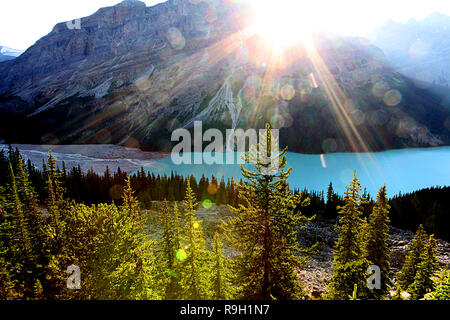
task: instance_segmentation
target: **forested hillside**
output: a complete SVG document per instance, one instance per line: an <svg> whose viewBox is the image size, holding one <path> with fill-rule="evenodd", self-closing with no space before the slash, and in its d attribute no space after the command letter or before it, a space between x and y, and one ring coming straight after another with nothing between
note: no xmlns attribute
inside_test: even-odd
<svg viewBox="0 0 450 320"><path fill-rule="evenodd" d="M328 285L328 293L320 298L327 299L402 299L407 298L448 299L448 271L442 270L437 257L434 236L429 237L421 224L408 250L403 268L393 279L390 273L390 248L387 244L392 212L383 186L374 201L364 194L356 174L343 197L337 196L330 185L325 203L323 193L292 192L287 181L292 169L288 169L284 152L279 155L280 167L273 175L266 175L267 165L258 161L253 171L242 168L243 179L240 183L203 179L199 182L174 175L170 177L156 177L140 173L130 178L120 171L114 174L107 172L101 177L92 173L84 174L76 169L58 169L51 153L42 173L23 161L18 150L10 149L9 156L1 154L0 223L0 299L166 299L211 300L242 299L287 300L312 298L297 274L319 250L320 242L305 246L297 232L316 218L313 213L338 218L336 227L338 239L334 245L333 275ZM196 214L199 206L208 209L213 202L231 204L231 217L214 225L213 236ZM366 269L371 265L380 266L383 287L374 290L366 286ZM81 281L74 290L68 290L67 271L70 266L81 271ZM150 219L148 206L159 212L159 222ZM150 222L156 224L160 232L154 233ZM162 207L154 205L160 199L164 200ZM184 202L178 207L176 200Z"/></svg>

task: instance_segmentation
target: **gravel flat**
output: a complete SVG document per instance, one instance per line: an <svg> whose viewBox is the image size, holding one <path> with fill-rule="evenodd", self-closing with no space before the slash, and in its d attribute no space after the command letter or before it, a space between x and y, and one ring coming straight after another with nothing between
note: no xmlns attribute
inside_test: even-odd
<svg viewBox="0 0 450 320"><path fill-rule="evenodd" d="M120 167L122 171L130 173L143 167L157 166L156 160L169 156L167 153L151 152L146 152L136 149L113 145L29 145L21 144L17 145L13 145L14 148L18 147L25 160L29 159L36 167L41 168L43 160L47 160L51 150L60 169L64 160L67 169L80 165L81 169L85 172L91 169L100 174L105 172L107 165L113 173ZM8 150L8 145L0 145L0 150Z"/></svg>

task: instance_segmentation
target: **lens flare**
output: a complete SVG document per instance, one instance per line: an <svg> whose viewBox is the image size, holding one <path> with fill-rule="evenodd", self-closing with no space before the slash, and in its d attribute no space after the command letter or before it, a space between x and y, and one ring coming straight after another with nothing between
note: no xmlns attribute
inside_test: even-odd
<svg viewBox="0 0 450 320"><path fill-rule="evenodd" d="M287 84L283 86L280 91L280 96L281 94L282 99L288 101L293 99L295 95L295 90L291 85Z"/></svg>
<svg viewBox="0 0 450 320"><path fill-rule="evenodd" d="M212 201L210 199L206 199L202 202L202 206L206 209L211 209L212 207Z"/></svg>
<svg viewBox="0 0 450 320"><path fill-rule="evenodd" d="M391 106L392 107L396 106L402 101L402 97L401 93L397 90L391 90L387 92L384 97L384 101L387 106Z"/></svg>
<svg viewBox="0 0 450 320"><path fill-rule="evenodd" d="M183 49L185 47L186 43L185 39L181 31L174 27L171 27L168 31L167 37L169 42L172 46L174 49L179 50Z"/></svg>
<svg viewBox="0 0 450 320"><path fill-rule="evenodd" d="M187 258L188 257L186 251L182 249L179 249L176 253L176 259L181 262L184 262Z"/></svg>

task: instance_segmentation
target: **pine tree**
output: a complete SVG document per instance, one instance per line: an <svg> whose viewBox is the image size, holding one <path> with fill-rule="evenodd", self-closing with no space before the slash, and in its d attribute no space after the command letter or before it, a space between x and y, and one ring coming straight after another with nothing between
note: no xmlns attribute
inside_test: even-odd
<svg viewBox="0 0 450 320"><path fill-rule="evenodd" d="M12 236L14 233L11 216L7 211L3 209L4 199L0 199L0 269L0 300L9 300L21 298L23 292L17 292L14 279L12 279L14 275L15 263L13 259L13 255L15 252L12 240Z"/></svg>
<svg viewBox="0 0 450 320"><path fill-rule="evenodd" d="M44 167L48 169L44 173L46 194L45 205L46 203L48 213L45 213L45 218L42 228L41 252L39 260L42 266L40 281L41 286L46 299L68 299L68 294L65 282L67 278L66 270L73 262L69 254L66 249L71 244L71 238L72 226L66 224L66 221L70 216L72 208L69 201L63 196L65 191L62 185L62 174L57 171L56 166L56 162L51 152L49 152L48 164Z"/></svg>
<svg viewBox="0 0 450 320"><path fill-rule="evenodd" d="M171 216L168 202L166 200L163 202L163 206L160 218L161 223L163 228L162 241L161 246L162 258L166 265L167 270L173 267L175 257L175 253L174 249L175 245L173 242L173 238L174 238L172 234L173 230L171 228Z"/></svg>
<svg viewBox="0 0 450 320"><path fill-rule="evenodd" d="M184 204L184 230L182 242L185 246L184 250L178 252L178 258L184 261L181 267L181 272L182 298L188 300L201 300L208 299L210 295L209 288L209 270L208 266L209 258L208 253L205 247L206 243L200 221L196 219L195 211L198 205L195 198L195 194L190 185L190 181L188 179Z"/></svg>
<svg viewBox="0 0 450 320"><path fill-rule="evenodd" d="M369 265L368 261L364 258L363 247L360 230L364 224L361 217L362 213L361 209L363 204L365 203L365 199L360 195L361 187L355 171L353 180L345 193L344 206L338 208L340 217L339 222L336 228L339 237L335 245L333 267L333 276L329 285L329 294L332 299L344 300L351 296L356 285L358 289L358 298L367 298L366 271ZM367 228L363 228L364 233Z"/></svg>
<svg viewBox="0 0 450 320"><path fill-rule="evenodd" d="M398 282L402 289L410 292L409 287L413 284L419 265L422 261L423 253L424 252L427 238L427 235L422 225L420 225L413 240L410 244L405 258L405 262L401 270L397 276Z"/></svg>
<svg viewBox="0 0 450 320"><path fill-rule="evenodd" d="M37 202L38 202L36 193L29 179L29 176L24 163L20 154L18 156L18 167L16 175L16 179L19 196L28 211L32 212L36 212Z"/></svg>
<svg viewBox="0 0 450 320"><path fill-rule="evenodd" d="M381 268L381 290L375 289L371 292L373 297L379 298L387 294L392 283L391 279L389 278L390 258L391 253L388 242L389 238L389 226L390 222L389 215L389 211L390 207L388 203L386 192L386 186L383 186L378 193L376 202L373 208L367 228L364 252L365 256L371 265L375 265Z"/></svg>
<svg viewBox="0 0 450 320"><path fill-rule="evenodd" d="M429 298L431 300L450 300L450 271L448 268L444 268L444 270L442 271L440 276L435 283L435 286L436 290L432 292L432 293Z"/></svg>
<svg viewBox="0 0 450 320"><path fill-rule="evenodd" d="M218 232L216 232L213 241L212 245L211 262L212 275L211 282L211 286L210 290L212 293L211 299L216 300L226 300L230 299L231 295L231 288L228 282L228 271L226 261L224 254L225 251Z"/></svg>
<svg viewBox="0 0 450 320"><path fill-rule="evenodd" d="M130 177L127 177L123 191L123 195L122 197L123 203L122 208L125 210L134 217L136 218L138 217L140 213L139 204L137 200L134 196L134 192L131 186L131 181Z"/></svg>
<svg viewBox="0 0 450 320"><path fill-rule="evenodd" d="M171 221L171 227L173 238L173 244L175 251L179 251L181 244L181 232L182 234L181 228L180 215L177 203L174 203L173 213Z"/></svg>
<svg viewBox="0 0 450 320"><path fill-rule="evenodd" d="M32 254L36 259L40 252L42 252L41 241L43 236L42 229L42 221L39 216L40 216L37 208L38 202L37 194L31 182L23 160L19 152L18 157L18 166L16 176L16 181L19 198L23 206L22 208L31 243L31 248Z"/></svg>
<svg viewBox="0 0 450 320"><path fill-rule="evenodd" d="M37 275L36 264L36 256L33 248L31 227L31 223L26 214L26 209L23 205L20 199L12 164L9 165L9 184L8 188L9 192L9 207L4 212L3 221L1 228L3 241L6 241L5 245L9 247L3 256L3 260L8 262L9 266L9 275L6 279L11 278L7 281L16 281L20 287L19 291L25 299L32 299L34 296L34 289Z"/></svg>
<svg viewBox="0 0 450 320"><path fill-rule="evenodd" d="M7 300L15 300L21 298L21 297L15 290L15 286L6 267L7 263L2 256L1 258L0 256L0 300L4 301Z"/></svg>
<svg viewBox="0 0 450 320"><path fill-rule="evenodd" d="M8 181L9 163L9 161L5 154L4 150L0 150L0 186L6 185Z"/></svg>
<svg viewBox="0 0 450 320"><path fill-rule="evenodd" d="M330 218L334 218L336 214L336 207L337 205L335 201L335 195L332 182L331 181L327 190L327 196L326 198L327 200L325 208L325 217Z"/></svg>
<svg viewBox="0 0 450 320"><path fill-rule="evenodd" d="M162 285L158 280L158 272L152 250L153 243L145 232L145 220L139 209L139 204L133 194L131 187L130 179L126 179L122 200L123 205L119 207L112 205L100 205L92 208L93 214L97 219L96 226L98 234L93 252L89 254L88 258L90 274L86 275L90 278L92 299L160 299L164 294Z"/></svg>
<svg viewBox="0 0 450 320"><path fill-rule="evenodd" d="M434 289L434 284L432 278L436 273L439 269L439 261L437 258L436 246L437 244L434 235L431 235L428 242L422 255L421 262L417 267L417 272L414 278L414 281L410 287L409 292L411 294L411 298L416 300L423 298L426 293Z"/></svg>
<svg viewBox="0 0 450 320"><path fill-rule="evenodd" d="M45 172L46 178L47 204L47 206L52 222L51 228L52 227L56 237L61 236L60 232L64 227L61 220L61 210L64 206L64 190L62 186L61 174L57 172L56 167L56 162L51 152L49 152L49 158L47 166L47 171Z"/></svg>
<svg viewBox="0 0 450 320"><path fill-rule="evenodd" d="M295 208L304 206L308 204L308 199L302 199L303 194L294 194L290 189L287 180L290 175L292 168L286 170L286 149L273 155L271 150L277 150L277 142L273 136L269 125L266 125L266 136L262 138L257 150L254 145L245 156L245 162L254 164L255 171L247 170L243 165L241 168L242 174L246 180L239 185L239 207L232 209L234 216L224 225L226 238L237 253L232 265L233 284L238 290L239 297L245 299L298 299L303 297L303 290L297 274L298 268L302 267L314 249L302 250L298 245L296 228L304 226L312 219L308 219L299 212L295 212ZM302 254L301 259L296 255Z"/></svg>
<svg viewBox="0 0 450 320"><path fill-rule="evenodd" d="M171 268L167 273L170 277L170 281L166 289L166 299L173 300L180 299L182 296L182 289L181 285L180 276L182 268L183 260L182 256L180 260L177 258L177 254L183 256L184 251L181 248L181 240L182 242L180 216L177 204L175 202L174 205L173 212L170 220L171 238L171 242L173 246L174 262Z"/></svg>
<svg viewBox="0 0 450 320"><path fill-rule="evenodd" d="M165 295L166 299L171 300L179 299L181 294L180 277L180 262L176 259L176 255L180 247L181 236L179 214L176 204L172 215L170 211L168 202L164 201L160 219L162 223L163 229L162 239L160 241L159 249L161 257L157 259L162 269L161 273L163 276L165 284Z"/></svg>

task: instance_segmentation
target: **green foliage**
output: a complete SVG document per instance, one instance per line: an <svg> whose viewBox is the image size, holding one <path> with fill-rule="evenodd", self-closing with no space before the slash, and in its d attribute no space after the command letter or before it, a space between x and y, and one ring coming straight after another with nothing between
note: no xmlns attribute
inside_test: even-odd
<svg viewBox="0 0 450 320"><path fill-rule="evenodd" d="M54 158L50 155L46 175L47 197L44 201L46 208L37 208L37 199L20 156L16 156L16 174L11 163L8 187L0 197L0 260L1 264L0 287L0 294L3 299L156 299L161 297L159 288L154 289L155 262L152 251L152 243L144 231L145 218L141 213L131 190L130 181L126 184L121 207L106 204L90 207L72 202L64 198L64 189L61 182L63 174L56 169ZM81 268L82 285L81 290L67 290L66 283L68 277L66 270L71 265L77 265Z"/></svg>
<svg viewBox="0 0 450 320"><path fill-rule="evenodd" d="M339 207L339 222L336 228L339 237L335 245L333 267L333 276L329 286L329 295L331 299L344 300L352 295L355 285L359 288L359 298L367 298L369 294L366 283L367 276L366 271L369 265L369 261L365 258L363 237L368 232L368 228L361 217L362 213L362 206L367 201L360 195L361 187L355 171L353 180L345 193L344 206Z"/></svg>
<svg viewBox="0 0 450 320"><path fill-rule="evenodd" d="M336 218L338 214L337 210L336 210L340 203L341 202L338 195L334 192L333 185L331 181L327 190L326 200L326 204L324 212L324 217L329 218Z"/></svg>
<svg viewBox="0 0 450 320"><path fill-rule="evenodd" d="M450 206L450 186L445 187L434 187L416 191L411 193L398 195L390 200L391 208L391 215L392 225L401 229L416 231L418 225L422 224L429 233L434 234L439 238L448 241L450 241L450 217L447 210Z"/></svg>
<svg viewBox="0 0 450 320"><path fill-rule="evenodd" d="M180 275L181 276L182 298L189 300L197 300L208 299L210 295L209 288L209 254L206 248L206 243L200 221L196 219L195 211L198 205L193 191L188 180L184 205L184 230L181 243L185 246L184 252L188 258L182 263Z"/></svg>
<svg viewBox="0 0 450 320"><path fill-rule="evenodd" d="M432 300L450 300L450 272L447 268L442 271L442 272L440 276L435 282L434 286L436 289L430 294L429 299Z"/></svg>
<svg viewBox="0 0 450 320"><path fill-rule="evenodd" d="M9 171L7 188L8 192L0 197L4 199L0 203L0 260L2 263L2 284L5 297L9 297L25 299L29 299L38 294L36 291L39 286L37 282L37 277L39 272L38 267L39 234L35 233L39 225L36 209L33 204L33 191L28 182L28 177L23 169L23 163L19 155L17 155L16 169L19 173L19 180L17 180L13 169L13 165L9 162Z"/></svg>
<svg viewBox="0 0 450 320"><path fill-rule="evenodd" d="M216 300L226 300L231 299L232 295L232 290L229 284L229 272L227 264L227 261L224 257L225 250L224 249L223 244L220 238L220 234L216 232L213 239L211 257L211 268L212 272L210 284L210 291L212 294L211 299Z"/></svg>
<svg viewBox="0 0 450 320"><path fill-rule="evenodd" d="M163 228L163 234L158 246L158 263L160 268L162 268L161 273L163 276L163 280L165 284L165 298L171 300L180 299L182 294L181 291L182 290L180 280L181 262L177 260L177 253L180 249L181 235L181 228L178 208L176 204L174 206L173 213L171 213L168 202L165 200L162 210L160 218Z"/></svg>
<svg viewBox="0 0 450 320"><path fill-rule="evenodd" d="M291 191L287 182L292 169L287 169L285 150L278 154L271 154L272 135L269 127L267 136L256 151L255 147L245 156L246 162L255 162L254 171L242 168L242 174L246 180L239 182L202 178L198 182L192 177L186 180L175 175L164 177L146 175L143 170L133 177L128 177L120 171L112 176L108 169L100 180L92 171L85 175L77 168L68 173L65 167L60 172L51 153L48 162L43 164L44 172L40 173L30 163L26 165L17 149L10 148L8 157L0 151L0 178L0 293L0 299L152 299L264 299L268 300L301 299L304 294L297 272L307 261L317 247L299 248L297 228L306 226L313 217L310 210L308 218L299 211L312 202L303 193ZM389 248L387 244L389 227L389 207L384 186L380 191L376 203L368 205L355 174L342 202L330 186L326 197L331 207L324 206L324 193L311 193L315 208L333 211L333 205L343 202L339 209L338 240L334 251L333 276L330 286L330 297L336 299L366 299L383 298L389 287ZM432 235L429 240L421 225L407 253L405 264L398 276L400 285L410 293L413 299L421 299L427 292L430 299L448 299L449 275L446 270L438 281L432 282L439 266L436 257L436 242ZM197 199L204 199L205 195L219 204L232 203L233 217L218 230L208 246L201 223L196 217ZM171 201L184 197L182 219L177 205L165 201L160 213L161 237L154 242L148 233L148 212L144 210L136 198L144 199L153 207L152 200L165 196ZM84 183L91 187L96 198L95 190L106 190L118 203L87 205L67 198L67 189L73 192ZM379 292L366 289L366 271L369 264L379 265L382 272L382 288ZM69 290L66 285L68 275L65 270L73 264L81 268L81 290ZM154 188L149 189L149 182L155 183ZM400 286L395 297L400 298ZM222 236L226 240L227 248L222 242Z"/></svg>
<svg viewBox="0 0 450 320"><path fill-rule="evenodd" d="M388 203L386 192L386 186L383 186L379 191L376 202L373 208L367 228L365 233L364 252L365 257L371 265L375 265L381 268L381 289L376 289L371 292L372 297L376 298L380 298L388 293L389 288L392 284L392 280L389 278L390 260L391 253L388 242L389 238L389 225L390 221L389 216L389 211L390 207Z"/></svg>
<svg viewBox="0 0 450 320"><path fill-rule="evenodd" d="M409 292L409 287L413 284L419 265L422 261L423 253L424 252L427 238L427 235L422 225L420 225L413 240L410 244L405 258L405 262L401 270L397 276L398 282L401 288Z"/></svg>
<svg viewBox="0 0 450 320"><path fill-rule="evenodd" d="M224 225L228 242L237 254L232 263L233 285L237 290L238 298L249 299L298 299L303 297L302 286L296 273L298 268L303 266L312 250L302 250L298 245L296 228L304 226L312 219L308 219L299 212L295 212L295 207L307 205L309 200L302 200L302 194L293 194L289 187L287 181L292 169L286 170L286 149L278 154L271 154L271 144L275 143L269 126L266 126L267 136L258 146L258 150L253 146L249 153L245 155L246 162L254 164L255 171L246 170L242 165L241 171L246 181L238 186L240 205L232 209L234 216ZM278 167L273 166L278 162Z"/></svg>
<svg viewBox="0 0 450 320"><path fill-rule="evenodd" d="M415 276L414 281L409 288L409 293L411 294L411 298L416 300L423 298L426 293L434 289L434 283L432 279L436 273L439 269L439 261L436 256L437 255L436 248L436 241L433 235L431 235L426 246L424 251L421 257L421 261L417 267L417 271Z"/></svg>
<svg viewBox="0 0 450 320"><path fill-rule="evenodd" d="M97 299L156 299L161 297L161 290L150 285L154 282L156 270L152 250L152 242L144 232L145 220L140 211L138 203L135 199L128 179L124 188L123 205L119 207L112 205L100 205L93 208L97 218L96 227L98 236L95 240L95 244L92 251L87 256L89 274L92 298Z"/></svg>
<svg viewBox="0 0 450 320"><path fill-rule="evenodd" d="M168 269L171 269L173 266L175 258L176 249L174 241L174 237L172 227L172 221L168 202L164 201L163 207L160 219L163 227L163 231L160 248L161 254L162 254L161 259L165 262Z"/></svg>

